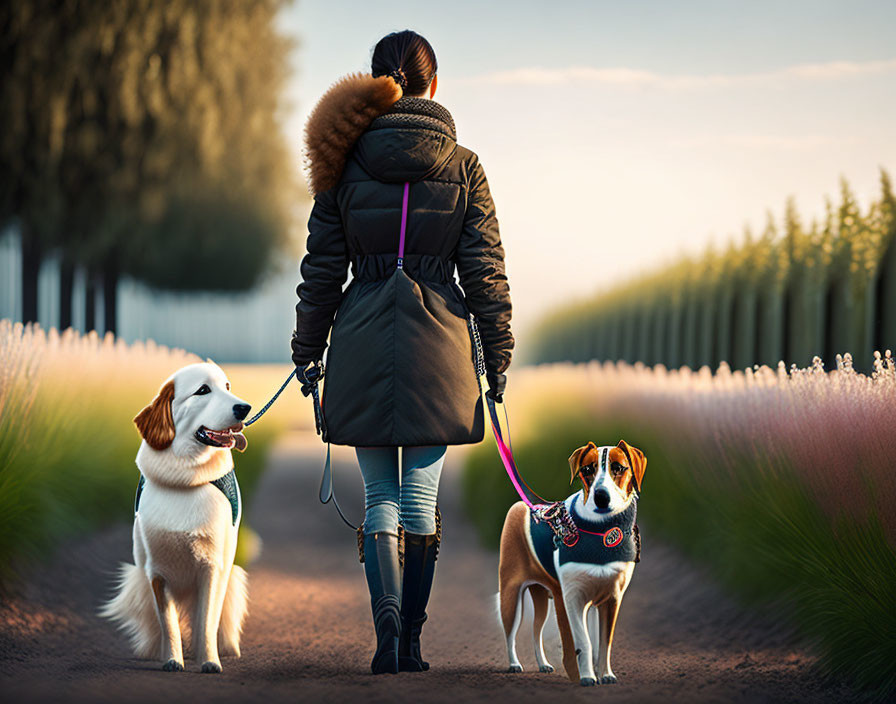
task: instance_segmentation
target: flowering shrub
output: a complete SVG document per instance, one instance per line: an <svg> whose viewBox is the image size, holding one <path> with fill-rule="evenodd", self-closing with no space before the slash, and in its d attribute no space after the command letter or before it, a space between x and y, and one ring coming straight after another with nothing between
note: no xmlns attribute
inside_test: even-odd
<svg viewBox="0 0 896 704"><path fill-rule="evenodd" d="M674 542L746 598L775 605L818 644L823 668L832 675L847 675L880 693L892 690L896 681L896 517L892 508L896 499L896 366L889 352L875 357L874 372L867 376L854 371L849 355L838 359L837 368L827 372L818 358L810 369L760 368L739 372L722 365L717 372L612 363L560 364L525 368L513 376L508 393L515 453L522 473L534 489L552 501L570 494L567 456L591 439L598 445L615 444L621 437L646 452L648 463L639 515L645 524L645 560L651 537ZM465 474L465 494L471 515L486 541L496 544L506 508L517 499L489 442L470 453Z"/></svg>

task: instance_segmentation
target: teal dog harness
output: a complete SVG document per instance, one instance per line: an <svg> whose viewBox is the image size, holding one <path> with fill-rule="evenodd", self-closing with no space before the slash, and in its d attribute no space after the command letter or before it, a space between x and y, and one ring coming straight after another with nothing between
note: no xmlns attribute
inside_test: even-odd
<svg viewBox="0 0 896 704"><path fill-rule="evenodd" d="M570 547L557 537L550 523L541 518L538 510L530 511L530 533L536 557L542 566L553 578L558 579L554 561L554 551L559 551L557 563L561 565L572 562L599 565L617 561L638 563L640 555L640 540L636 522L637 498L633 498L626 510L603 521L586 520L579 515L574 501L569 514L577 530L578 538Z"/></svg>
<svg viewBox="0 0 896 704"><path fill-rule="evenodd" d="M239 517L241 508L241 497L238 482L233 468L227 474L215 480L208 482L220 490L228 500L231 506L232 512L232 521L235 526ZM141 474L136 491L134 507L135 516L138 512L140 498L146 482L145 477Z"/></svg>

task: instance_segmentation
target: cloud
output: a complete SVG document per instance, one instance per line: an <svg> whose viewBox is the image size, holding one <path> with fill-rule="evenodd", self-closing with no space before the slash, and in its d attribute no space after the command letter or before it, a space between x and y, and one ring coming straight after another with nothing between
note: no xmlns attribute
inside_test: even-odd
<svg viewBox="0 0 896 704"><path fill-rule="evenodd" d="M670 146L687 148L714 147L729 147L751 149L766 149L796 151L808 151L826 148L849 146L853 147L864 142L859 136L837 136L813 134L799 135L751 134L709 134L690 137L673 139L669 141Z"/></svg>
<svg viewBox="0 0 896 704"><path fill-rule="evenodd" d="M860 62L840 61L811 64L800 64L763 72L732 74L665 74L623 67L603 68L584 66L573 66L557 68L527 67L483 74L462 80L466 82L479 84L504 85L597 84L641 89L650 88L669 90L687 90L734 86L752 83L799 81L822 81L896 73L896 59L886 59Z"/></svg>

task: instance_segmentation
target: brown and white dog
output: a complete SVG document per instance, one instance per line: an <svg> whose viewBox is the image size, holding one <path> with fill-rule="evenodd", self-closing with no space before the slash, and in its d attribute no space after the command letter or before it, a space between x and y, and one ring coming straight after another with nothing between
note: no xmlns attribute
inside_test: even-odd
<svg viewBox="0 0 896 704"><path fill-rule="evenodd" d="M122 564L117 594L99 612L125 630L138 657L161 659L167 672L184 670L181 628L192 630L194 656L204 672L221 672L219 653L240 656L239 640L248 601L246 572L233 564L241 512L239 490L233 470L231 447L243 451L247 443L240 431L251 407L230 392L230 384L222 370L213 363L198 363L181 368L164 383L155 399L133 419L143 439L135 461L143 477L138 489L133 530L133 564Z"/></svg>
<svg viewBox="0 0 896 704"><path fill-rule="evenodd" d="M615 559L611 548L627 546L614 541L624 538L619 528L607 529L629 515L634 521L635 501L646 467L646 458L640 450L620 441L619 445L598 447L591 442L573 452L569 459L572 481L579 477L584 487L563 502L579 528L592 531L591 535L612 537L611 543L605 543L607 560L597 564L587 559L587 552L580 553L582 561L578 561L575 549L557 548L549 542L545 548L543 530L549 530L543 523L533 529L531 511L524 502L517 502L508 510L500 541L499 586L500 611L506 638L511 673L523 671L516 653L515 639L521 618L523 598L527 589L534 606L533 633L536 657L541 672L554 671L544 653L542 634L548 612L549 594L553 599L563 650L563 664L569 679L584 686L615 683L616 679L610 666L610 654L617 615L635 566L632 544L620 552L621 559ZM634 529L627 539L637 542ZM546 559L554 562L545 566Z"/></svg>

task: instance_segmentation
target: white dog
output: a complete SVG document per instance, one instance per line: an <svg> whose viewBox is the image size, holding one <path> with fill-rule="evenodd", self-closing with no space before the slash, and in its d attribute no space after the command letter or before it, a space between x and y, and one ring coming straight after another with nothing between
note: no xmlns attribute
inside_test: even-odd
<svg viewBox="0 0 896 704"><path fill-rule="evenodd" d="M218 654L240 656L239 640L247 607L247 577L244 569L233 565L241 512L239 489L233 469L231 447L243 451L248 443L240 432L251 407L230 392L230 385L223 371L213 363L198 363L181 368L165 382L155 399L134 418L143 440L135 460L141 475L137 493L133 534L134 564L123 564L116 596L102 607L100 614L116 622L126 632L138 657L162 659L164 671L184 670L181 628L192 631L193 653L203 672L218 673L222 670Z"/></svg>

